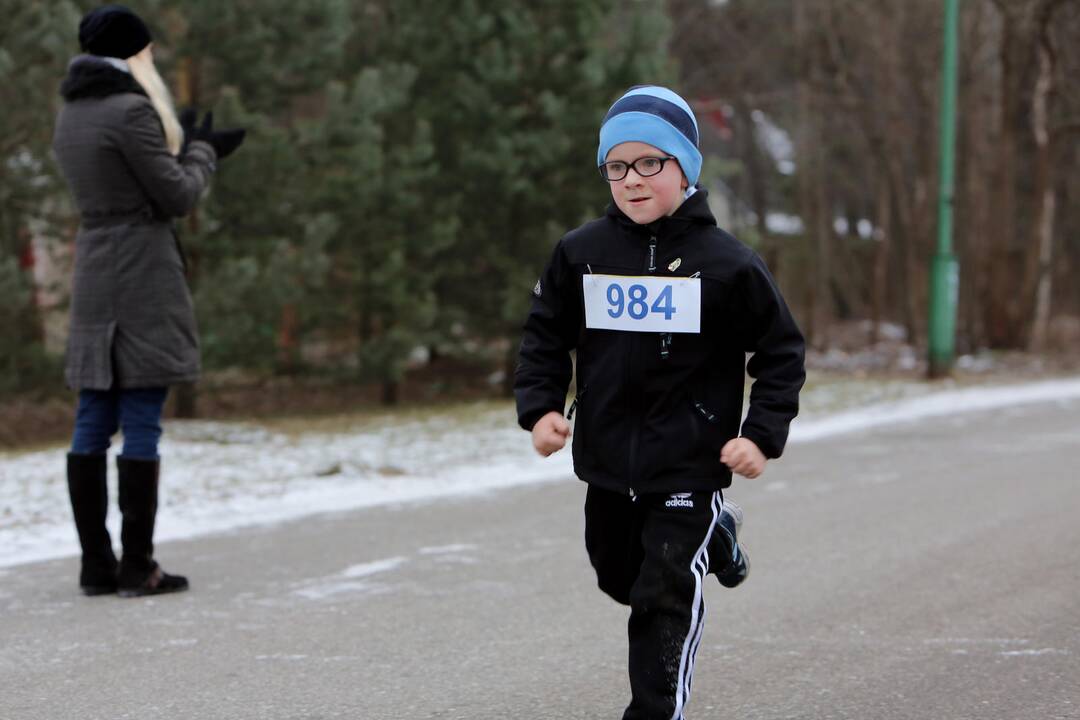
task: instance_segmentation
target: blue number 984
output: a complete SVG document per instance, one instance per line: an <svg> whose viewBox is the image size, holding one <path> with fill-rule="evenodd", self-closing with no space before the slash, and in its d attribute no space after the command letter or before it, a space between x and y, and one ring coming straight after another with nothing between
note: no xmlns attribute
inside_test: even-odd
<svg viewBox="0 0 1080 720"><path fill-rule="evenodd" d="M611 283L607 289L607 297L609 305L613 306L615 309L608 309L609 316L616 319L622 315L624 308L625 300L623 291L621 286L615 283Z"/></svg>
<svg viewBox="0 0 1080 720"><path fill-rule="evenodd" d="M646 286L639 284L631 285L625 294L621 285L612 282L607 289L607 301L611 307L607 311L610 317L619 318L625 310L633 320L641 320L650 312L663 314L666 321L671 319L676 310L672 303L672 285L665 286L650 307L647 301L648 292ZM629 302L626 301L629 294Z"/></svg>

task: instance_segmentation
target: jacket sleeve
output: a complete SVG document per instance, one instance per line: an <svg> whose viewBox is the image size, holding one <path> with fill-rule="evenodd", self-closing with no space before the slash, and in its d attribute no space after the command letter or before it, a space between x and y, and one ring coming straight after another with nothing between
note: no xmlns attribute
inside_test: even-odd
<svg viewBox="0 0 1080 720"><path fill-rule="evenodd" d="M122 135L119 139L119 145L126 161L138 180L157 208L170 217L181 217L193 209L205 188L214 169L215 152L207 142L191 141L181 160L169 153L158 114L149 101L141 101L127 109Z"/></svg>
<svg viewBox="0 0 1080 720"><path fill-rule="evenodd" d="M581 316L579 295L573 285L574 273L566 258L561 240L533 291L532 304L524 325L514 386L519 426L529 431L541 417L551 411L562 412L572 374L572 364L570 353L576 346Z"/></svg>
<svg viewBox="0 0 1080 720"><path fill-rule="evenodd" d="M768 458L780 458L787 440L790 422L797 415L799 392L805 380L805 345L803 337L765 264L758 255L753 254L751 260L740 274L738 287L743 306L740 315L743 350L753 354L747 365L747 372L754 380L751 388L748 412L742 426L741 435L753 441Z"/></svg>

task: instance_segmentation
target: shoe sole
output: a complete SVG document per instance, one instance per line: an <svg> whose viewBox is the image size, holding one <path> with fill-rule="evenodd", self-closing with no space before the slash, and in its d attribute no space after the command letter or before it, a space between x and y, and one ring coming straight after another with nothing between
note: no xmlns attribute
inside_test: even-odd
<svg viewBox="0 0 1080 720"><path fill-rule="evenodd" d="M751 568L751 563L749 554L740 543L740 552L743 562L744 571L737 575L727 576L718 573L717 578L722 586L729 589L733 589L741 585L749 577Z"/></svg>
<svg viewBox="0 0 1080 720"><path fill-rule="evenodd" d="M116 591L118 596L124 598L133 598L175 593L187 591L189 588L188 584L181 587L163 588L155 588L151 589L147 588L121 589Z"/></svg>
<svg viewBox="0 0 1080 720"><path fill-rule="evenodd" d="M730 515L733 519L736 527L736 533L737 535L741 533L744 517L744 513L741 507L732 501L727 501L725 500L723 504L723 511Z"/></svg>

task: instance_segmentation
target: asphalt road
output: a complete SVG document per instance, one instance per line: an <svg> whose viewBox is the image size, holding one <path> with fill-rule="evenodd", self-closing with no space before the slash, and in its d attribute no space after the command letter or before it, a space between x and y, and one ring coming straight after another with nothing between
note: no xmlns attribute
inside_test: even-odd
<svg viewBox="0 0 1080 720"><path fill-rule="evenodd" d="M618 719L627 699L625 611L596 590L582 543L584 485L568 478L548 484L430 503L366 509L160 546L164 567L190 575L192 592L153 599L85 598L77 594L75 558L0 570L0 719L87 718ZM758 481L738 481L731 493L746 509L745 537L754 572L745 586L729 592L710 579L705 637L699 652L688 718L1018 719L1080 718L1080 401L1028 406L882 429L795 446Z"/></svg>

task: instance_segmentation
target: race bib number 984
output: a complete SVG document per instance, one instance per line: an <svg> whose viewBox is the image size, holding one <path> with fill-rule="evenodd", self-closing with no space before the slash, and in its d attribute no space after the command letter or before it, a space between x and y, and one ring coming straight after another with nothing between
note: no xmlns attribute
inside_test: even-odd
<svg viewBox="0 0 1080 720"><path fill-rule="evenodd" d="M699 278L640 276L624 276L597 274L585 274L583 280L586 327L592 329L603 329L644 332L700 333L701 286Z"/></svg>

